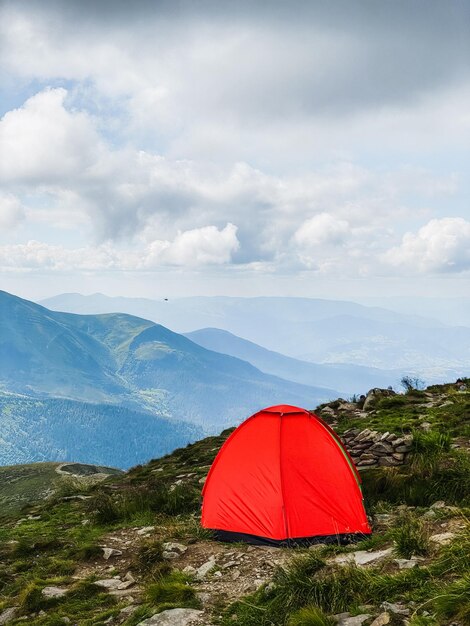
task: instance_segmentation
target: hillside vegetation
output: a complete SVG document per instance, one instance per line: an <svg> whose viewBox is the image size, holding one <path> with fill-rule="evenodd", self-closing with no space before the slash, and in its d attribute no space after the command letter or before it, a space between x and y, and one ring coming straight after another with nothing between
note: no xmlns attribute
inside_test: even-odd
<svg viewBox="0 0 470 626"><path fill-rule="evenodd" d="M460 385L433 386L418 397L414 391L394 396L395 407L380 400L366 408L359 403L340 401L326 413L339 430L353 427L414 434L409 463L398 467L381 467L363 472L363 491L374 534L369 539L353 546L319 546L308 549L281 549L217 543L199 525L200 490L212 461L231 430L202 440L98 485L64 484L42 504L33 504L3 522L0 533L0 616L9 615L7 623L16 626L27 621L37 626L126 624L208 624L252 626L324 626L338 622L341 626L406 624L413 626L466 625L470 619L470 488L470 460L468 452L469 380ZM176 620L175 608L180 609L178 621L145 620L160 615Z"/></svg>

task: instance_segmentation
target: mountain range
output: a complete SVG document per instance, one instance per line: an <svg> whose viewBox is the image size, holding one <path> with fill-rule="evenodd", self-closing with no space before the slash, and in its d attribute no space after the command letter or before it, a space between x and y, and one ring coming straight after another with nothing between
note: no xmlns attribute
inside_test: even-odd
<svg viewBox="0 0 470 626"><path fill-rule="evenodd" d="M42 306L4 292L0 292L0 405L0 464L38 460L70 460L112 465L123 467L160 455L201 436L202 432L211 433L238 422L261 407L283 402L311 407L336 395L338 391L292 382L264 373L245 361L204 348L187 338L151 321L125 314L80 315L51 311Z"/></svg>
<svg viewBox="0 0 470 626"><path fill-rule="evenodd" d="M355 366L393 371L392 376L383 375L389 384L396 384L404 374L418 375L428 382L441 382L469 372L470 328L463 326L450 326L431 317L401 313L380 307L368 306L346 301L302 298L267 297L246 298L232 297L192 297L175 299L113 298L100 294L85 296L78 294L62 294L42 302L49 307L79 313L103 313L121 311L143 317L165 325L177 332L187 333L206 328L215 328L224 330L267 349L295 359L323 365L345 365L335 388L362 392L375 384L377 371L373 371L369 377L366 370L362 370L357 388L358 371L348 367Z"/></svg>

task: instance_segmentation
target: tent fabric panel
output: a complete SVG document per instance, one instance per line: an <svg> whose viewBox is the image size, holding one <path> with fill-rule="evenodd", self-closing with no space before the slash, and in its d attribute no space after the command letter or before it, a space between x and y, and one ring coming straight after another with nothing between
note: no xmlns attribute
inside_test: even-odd
<svg viewBox="0 0 470 626"><path fill-rule="evenodd" d="M280 431L279 424L279 415L261 411L256 417L245 422L235 431L220 451L213 470L206 481L203 504L202 525L207 528L257 535L280 539L286 536L279 468Z"/></svg>
<svg viewBox="0 0 470 626"><path fill-rule="evenodd" d="M354 472L336 440L312 414L304 413L282 417L281 473L284 487L284 503L287 520L288 537L292 538L316 535L323 536L370 532L362 502L362 495L356 480Z"/></svg>

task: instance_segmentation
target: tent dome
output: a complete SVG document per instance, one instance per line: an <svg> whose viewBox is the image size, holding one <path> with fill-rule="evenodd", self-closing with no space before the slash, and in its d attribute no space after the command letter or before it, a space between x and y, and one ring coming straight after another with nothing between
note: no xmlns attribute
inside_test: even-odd
<svg viewBox="0 0 470 626"><path fill-rule="evenodd" d="M217 538L226 541L246 541L259 544L284 545L308 544L323 542L347 542L362 538L371 532L364 509L359 475L348 453L334 431L319 417L303 409L288 405L280 405L261 410L242 423L230 436L220 450L210 469L203 491L202 526L215 531Z"/></svg>

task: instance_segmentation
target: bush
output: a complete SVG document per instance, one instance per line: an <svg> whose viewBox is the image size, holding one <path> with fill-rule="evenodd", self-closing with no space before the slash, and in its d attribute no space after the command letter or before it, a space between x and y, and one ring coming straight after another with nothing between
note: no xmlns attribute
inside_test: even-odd
<svg viewBox="0 0 470 626"><path fill-rule="evenodd" d="M430 549L429 535L422 521L414 517L411 514L407 513L399 517L397 526L391 529L390 536L395 542L395 551L397 555L408 559L415 555L426 555Z"/></svg>
<svg viewBox="0 0 470 626"><path fill-rule="evenodd" d="M408 376L403 376L400 382L406 393L410 393L414 391L423 390L425 386L424 381L418 377Z"/></svg>
<svg viewBox="0 0 470 626"><path fill-rule="evenodd" d="M141 544L137 550L134 560L134 566L141 572L148 572L157 564L164 562L163 555L163 548L160 541L148 541Z"/></svg>

